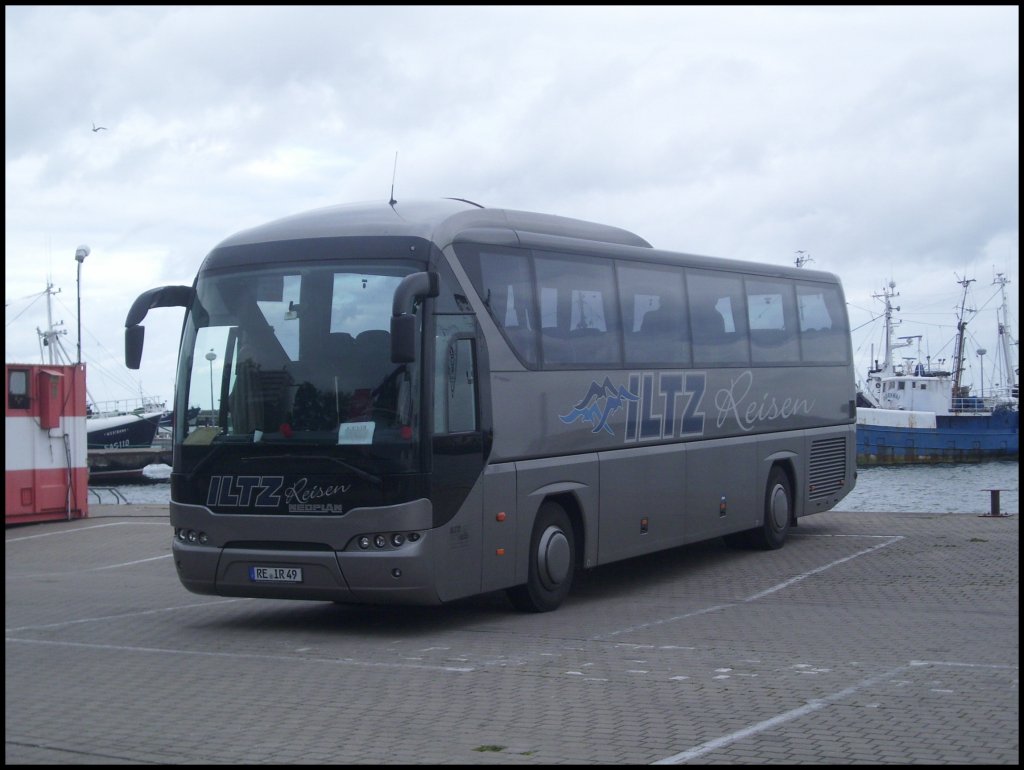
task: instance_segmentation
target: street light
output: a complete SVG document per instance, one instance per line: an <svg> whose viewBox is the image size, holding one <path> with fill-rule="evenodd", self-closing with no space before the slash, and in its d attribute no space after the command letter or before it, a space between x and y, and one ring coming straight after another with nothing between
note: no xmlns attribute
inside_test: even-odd
<svg viewBox="0 0 1024 770"><path fill-rule="evenodd" d="M987 351L986 349L982 348L977 350L977 354L980 360L981 376L981 398L984 399L984 369L983 358Z"/></svg>
<svg viewBox="0 0 1024 770"><path fill-rule="evenodd" d="M211 412L215 412L213 380L213 372L212 370L213 362L217 357L212 347L210 351L205 354L205 358L210 362L210 384L211 406Z"/></svg>
<svg viewBox="0 0 1024 770"><path fill-rule="evenodd" d="M81 364L81 314L80 291L80 286L81 268L85 258L90 254L90 250L88 246L83 244L78 247L75 254L75 258L77 262L77 315L78 319L77 324L77 363Z"/></svg>

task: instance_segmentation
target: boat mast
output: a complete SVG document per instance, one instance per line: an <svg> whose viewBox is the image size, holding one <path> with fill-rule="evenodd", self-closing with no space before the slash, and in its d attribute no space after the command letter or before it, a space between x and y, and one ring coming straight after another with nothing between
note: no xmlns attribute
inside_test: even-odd
<svg viewBox="0 0 1024 770"><path fill-rule="evenodd" d="M997 278L992 282L1000 287L1002 298L1000 317L997 316L999 340L1002 354L1002 361L1004 386L1009 394L1014 394L1017 388L1016 373L1014 369L1011 346L1016 343L1011 340L1011 334L1008 319L1008 311L1005 286L1010 281L1002 273L997 273Z"/></svg>
<svg viewBox="0 0 1024 770"><path fill-rule="evenodd" d="M961 385L964 357L964 336L967 323L964 319L964 312L968 287L975 279L964 279L956 281L964 287L958 318L957 328L958 332L954 358L952 396L955 404L957 399L967 396Z"/></svg>
<svg viewBox="0 0 1024 770"><path fill-rule="evenodd" d="M893 372L893 352L896 348L908 346L909 342L894 344L892 340L892 332L894 323L892 319L893 310L899 311L900 307L893 307L890 301L893 297L899 296L899 292L894 292L895 282L890 280L888 287L883 287L883 295L876 294L872 296L877 299L883 299L885 303L885 337L884 358L882 366L879 370L876 363L876 371L888 374Z"/></svg>
<svg viewBox="0 0 1024 770"><path fill-rule="evenodd" d="M36 328L40 338L42 347L48 347L49 365L64 364L65 355L59 336L67 333L66 329L56 329L52 319L52 307L51 296L60 292L60 289L54 290L52 281L48 279L45 292L47 303L47 331ZM62 326L64 321L59 321L56 326ZM41 350L41 360L43 355Z"/></svg>
<svg viewBox="0 0 1024 770"><path fill-rule="evenodd" d="M52 282L49 278L45 292L47 296L47 331L36 328L41 341L41 345L48 348L49 365L75 365L70 356L63 347L60 337L68 333L66 329L56 329L52 319L52 313L51 296L62 291L58 289L54 290ZM87 405L97 403L86 384ZM64 321L59 321L55 326L62 326Z"/></svg>

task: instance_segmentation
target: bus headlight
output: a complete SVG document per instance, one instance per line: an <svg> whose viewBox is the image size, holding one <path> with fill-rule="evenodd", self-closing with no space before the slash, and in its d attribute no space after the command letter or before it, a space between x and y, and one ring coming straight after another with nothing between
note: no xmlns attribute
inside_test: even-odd
<svg viewBox="0 0 1024 770"><path fill-rule="evenodd" d="M182 543L205 545L209 542L209 537L206 532L193 530L184 528L176 528L174 535L177 540Z"/></svg>
<svg viewBox="0 0 1024 770"><path fill-rule="evenodd" d="M367 550L373 547L380 550L389 550L398 549L408 544L415 543L421 539L423 533L417 532L393 532L391 533L379 533L358 535L346 548L353 549Z"/></svg>

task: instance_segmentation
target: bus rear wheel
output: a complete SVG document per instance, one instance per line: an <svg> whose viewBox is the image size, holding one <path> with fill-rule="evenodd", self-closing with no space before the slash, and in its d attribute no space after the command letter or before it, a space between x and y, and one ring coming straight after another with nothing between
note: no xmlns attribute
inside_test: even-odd
<svg viewBox="0 0 1024 770"><path fill-rule="evenodd" d="M507 594L513 605L521 611L542 612L554 610L564 601L570 590L576 567L575 541L572 524L565 510L555 502L545 501L538 511L531 537L529 557L528 578L525 584L508 589Z"/></svg>
<svg viewBox="0 0 1024 770"><path fill-rule="evenodd" d="M788 475L781 467L775 465L770 472L766 488L763 526L750 532L752 545L763 550L774 550L782 547L788 534L792 512L792 501L793 497Z"/></svg>
<svg viewBox="0 0 1024 770"><path fill-rule="evenodd" d="M793 496L788 474L779 466L774 466L770 471L765 493L763 518L762 525L753 529L735 533L725 536L726 543L731 546L772 550L782 548L788 534L793 507Z"/></svg>

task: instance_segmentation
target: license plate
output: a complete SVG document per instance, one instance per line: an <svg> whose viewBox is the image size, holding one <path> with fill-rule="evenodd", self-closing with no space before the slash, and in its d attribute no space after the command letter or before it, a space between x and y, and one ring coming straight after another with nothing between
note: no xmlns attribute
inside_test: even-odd
<svg viewBox="0 0 1024 770"><path fill-rule="evenodd" d="M254 582L278 582L301 583L303 579L301 568L265 567L258 567L254 566L249 568L250 580Z"/></svg>

